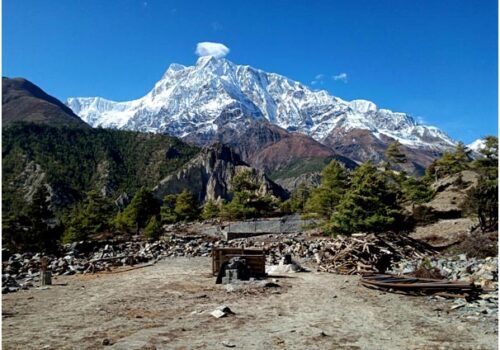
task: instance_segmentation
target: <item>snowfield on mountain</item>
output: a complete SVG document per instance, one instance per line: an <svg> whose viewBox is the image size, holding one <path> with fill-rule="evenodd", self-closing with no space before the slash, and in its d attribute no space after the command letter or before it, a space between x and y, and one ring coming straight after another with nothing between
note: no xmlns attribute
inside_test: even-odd
<svg viewBox="0 0 500 350"><path fill-rule="evenodd" d="M368 131L378 139L396 139L409 148L443 151L453 146L455 141L438 128L419 124L410 115L379 108L372 102L364 100L345 101L324 91L315 91L300 83L274 73L269 73L244 65L237 65L224 58L205 56L199 58L195 65L187 67L179 64L172 64L150 92L143 97L132 101L116 102L99 97L77 97L67 99L67 105L86 122L93 126L170 134L184 139L196 135L203 140L212 140L222 128L241 129L249 119L267 121L289 131L304 133L321 142L333 136L337 139L353 130L359 129Z"/></svg>

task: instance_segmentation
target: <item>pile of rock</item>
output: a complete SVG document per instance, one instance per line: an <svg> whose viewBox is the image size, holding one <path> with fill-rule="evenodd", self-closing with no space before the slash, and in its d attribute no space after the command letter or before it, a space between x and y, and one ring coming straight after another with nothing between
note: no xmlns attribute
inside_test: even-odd
<svg viewBox="0 0 500 350"><path fill-rule="evenodd" d="M425 266L438 269L442 276L450 280L459 280L473 283L486 290L493 290L498 289L498 257L490 257L483 259L471 258L467 258L465 254L454 257L429 257L424 259L410 260L404 260L394 265L391 272L398 274L411 274L420 266Z"/></svg>
<svg viewBox="0 0 500 350"><path fill-rule="evenodd" d="M394 266L392 272L400 274L412 274L418 267L423 265L428 267L437 269L446 279L464 281L472 283L481 288L481 293L476 300L455 299L450 307L451 310L457 310L460 316L465 318L498 317L498 257L490 257L483 259L471 258L467 258L465 253L455 257L439 258L428 258L425 260L402 261L398 264ZM434 300L443 298L437 296L429 297Z"/></svg>
<svg viewBox="0 0 500 350"><path fill-rule="evenodd" d="M213 243L202 239L178 238L173 237L170 241L157 241L152 243L136 241L118 243L114 242L81 242L63 246L57 254L47 255L48 263L48 269L54 275L68 275L109 271L113 267L140 264L158 260L164 257L189 256L206 256L210 254ZM40 265L42 254L36 253L10 254L4 249L2 267L2 293L14 292L20 289L25 289L33 286L40 281Z"/></svg>
<svg viewBox="0 0 500 350"><path fill-rule="evenodd" d="M427 247L406 236L389 233L382 235L363 235L334 239L307 239L303 234L274 235L269 237L267 241L256 239L243 239L227 241L205 236L178 236L172 235L169 239L150 243L142 241L116 242L81 242L63 246L57 254L47 256L48 260L48 270L54 275L68 275L106 271L118 266L130 266L155 261L167 257L182 257L209 256L214 247L257 247L263 249L267 256L266 265L276 265L287 255L309 261L321 271L350 274L368 271L379 272L401 259L420 258L432 252ZM26 253L22 254L9 254L4 250L3 259L3 294L32 286L35 282L39 282L41 254Z"/></svg>

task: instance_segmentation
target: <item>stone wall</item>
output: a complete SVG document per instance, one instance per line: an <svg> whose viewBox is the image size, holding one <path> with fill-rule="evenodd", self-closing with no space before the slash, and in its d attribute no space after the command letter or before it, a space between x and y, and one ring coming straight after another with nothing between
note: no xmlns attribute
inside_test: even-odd
<svg viewBox="0 0 500 350"><path fill-rule="evenodd" d="M227 240L266 234L278 234L299 232L302 231L304 226L313 223L313 220L302 220L299 215L290 215L278 218L260 219L236 222L233 222L223 226L218 227L223 238Z"/></svg>

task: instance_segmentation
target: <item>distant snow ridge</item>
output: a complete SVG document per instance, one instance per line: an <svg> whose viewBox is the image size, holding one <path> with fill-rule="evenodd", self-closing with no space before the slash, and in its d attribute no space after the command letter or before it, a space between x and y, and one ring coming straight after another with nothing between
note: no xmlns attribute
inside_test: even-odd
<svg viewBox="0 0 500 350"><path fill-rule="evenodd" d="M95 127L97 126L172 134L179 137L186 137L192 133L213 134L222 126L233 125L237 129L246 118L259 119L263 118L287 130L302 132L321 142L332 132L346 132L353 129L362 129L369 130L379 138L383 135L399 140L403 144L415 148L447 149L455 143L444 133L435 127L420 125L406 113L396 113L386 109L380 109L372 102L364 100L345 101L324 91L314 91L300 83L274 73L269 73L247 66L237 65L223 58L216 58L212 56L204 56L199 58L195 65L187 67L179 64L172 64L150 92L143 97L136 100L125 102L115 102L98 97L82 98L68 98L67 105L86 122Z"/></svg>
<svg viewBox="0 0 500 350"><path fill-rule="evenodd" d="M467 145L467 149L468 148L474 152L479 153L479 151L485 148L486 146L486 141L483 139L478 139L473 142Z"/></svg>

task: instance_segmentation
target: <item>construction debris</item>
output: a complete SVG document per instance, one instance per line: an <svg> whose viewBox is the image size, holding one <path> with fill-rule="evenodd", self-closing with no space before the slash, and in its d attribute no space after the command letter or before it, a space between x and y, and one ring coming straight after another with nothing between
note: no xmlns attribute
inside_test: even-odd
<svg viewBox="0 0 500 350"><path fill-rule="evenodd" d="M441 293L446 296L464 297L470 300L476 299L480 292L479 288L478 288L471 283L443 280L419 278L406 276L401 276L385 274L373 274L371 275L366 275L361 278L361 284L366 287L386 291L416 295L423 294L434 294Z"/></svg>
<svg viewBox="0 0 500 350"><path fill-rule="evenodd" d="M342 274L352 274L374 272L384 272L397 262L403 259L415 259L434 254L434 250L428 246L405 235L392 233L385 233L377 235L371 234L346 237L339 237L335 239L303 240L290 239L270 244L266 249L268 250L268 262L274 262L286 254L292 254L293 256L311 260L316 264L319 271L332 272Z"/></svg>
<svg viewBox="0 0 500 350"><path fill-rule="evenodd" d="M230 308L225 305L221 305L223 306L219 306L218 308L211 312L211 315L216 318L220 318L224 317L228 315L234 314L234 313Z"/></svg>

